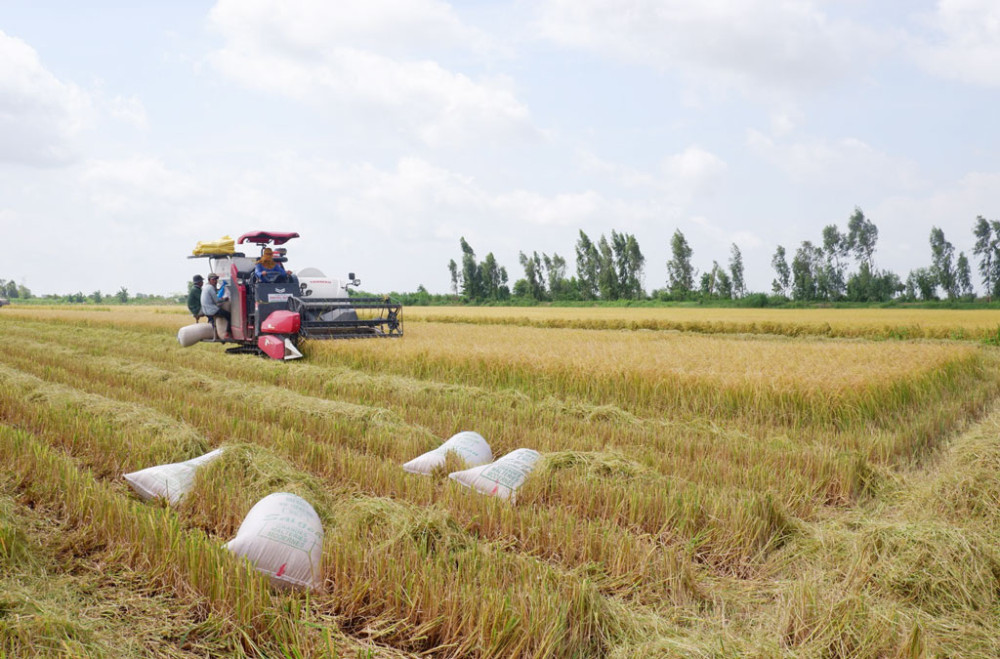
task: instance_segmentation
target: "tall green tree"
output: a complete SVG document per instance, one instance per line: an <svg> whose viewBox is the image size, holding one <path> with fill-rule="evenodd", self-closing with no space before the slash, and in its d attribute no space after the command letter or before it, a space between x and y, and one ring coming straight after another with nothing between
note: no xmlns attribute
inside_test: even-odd
<svg viewBox="0 0 1000 659"><path fill-rule="evenodd" d="M792 289L792 295L795 300L811 301L817 299L819 293L818 278L822 263L822 251L809 241L803 241L796 252L791 265Z"/></svg>
<svg viewBox="0 0 1000 659"><path fill-rule="evenodd" d="M627 293L627 297L631 299L641 299L645 297L645 293L643 289L644 270L645 258L641 251L637 240L634 235L629 234L626 243L625 258L627 262L627 278L623 283L623 287Z"/></svg>
<svg viewBox="0 0 1000 659"><path fill-rule="evenodd" d="M461 236L460 243L462 254L461 286L463 296L470 300L478 300L483 298L482 274L473 249L465 239Z"/></svg>
<svg viewBox="0 0 1000 659"><path fill-rule="evenodd" d="M911 299L918 299L926 301L937 299L935 292L937 287L937 283L934 275L929 268L917 268L909 273L905 287L907 297Z"/></svg>
<svg viewBox="0 0 1000 659"><path fill-rule="evenodd" d="M695 273L691 261L693 252L681 231L676 229L671 240L671 250L672 258L667 262L668 278L668 287L672 295L679 298L683 298L689 296L693 289Z"/></svg>
<svg viewBox="0 0 1000 659"><path fill-rule="evenodd" d="M825 260L819 279L819 292L821 297L835 300L844 296L846 288L845 261L850 252L847 235L841 233L835 224L824 227L822 234L823 242L823 253Z"/></svg>
<svg viewBox="0 0 1000 659"><path fill-rule="evenodd" d="M598 298L599 292L599 282L600 256L597 248L584 231L580 230L578 240L576 244L576 259L577 281L579 293L583 300L594 300Z"/></svg>
<svg viewBox="0 0 1000 659"><path fill-rule="evenodd" d="M508 278L505 268L499 266L492 252L490 251L479 266L479 270L481 274L482 292L485 299L498 301L508 299L510 293L507 286Z"/></svg>
<svg viewBox="0 0 1000 659"><path fill-rule="evenodd" d="M572 296L573 293L572 288L565 276L567 264L564 258L555 253L551 257L543 252L542 260L545 270L545 279L547 283L549 296L553 299L566 299Z"/></svg>
<svg viewBox="0 0 1000 659"><path fill-rule="evenodd" d="M1000 221L988 221L981 215L976 218L974 233L976 240L972 253L979 258L978 269L986 294L988 298L1000 297Z"/></svg>
<svg viewBox="0 0 1000 659"><path fill-rule="evenodd" d="M746 294L746 290L744 274L744 265L741 252L736 243L732 243L729 263L729 267L731 275L733 297L738 298L743 298Z"/></svg>
<svg viewBox="0 0 1000 659"><path fill-rule="evenodd" d="M640 299L645 296L642 287L642 274L644 267L644 259L635 236L624 232L622 233L612 230L610 243L613 251L617 281L616 289L618 297L624 299Z"/></svg>
<svg viewBox="0 0 1000 659"><path fill-rule="evenodd" d="M856 207L847 224L847 249L853 253L859 264L867 263L870 270L874 270L873 257L878 237L878 228L872 221L866 218L862 210Z"/></svg>
<svg viewBox="0 0 1000 659"><path fill-rule="evenodd" d="M786 255L786 251L783 246L778 245L771 261L772 267L775 270L776 276L772 283L772 290L775 295L787 295L791 284L791 271L787 262Z"/></svg>
<svg viewBox="0 0 1000 659"><path fill-rule="evenodd" d="M960 252L956 264L956 281L958 293L960 297L968 299L974 299L974 291L970 263L964 252Z"/></svg>
<svg viewBox="0 0 1000 659"><path fill-rule="evenodd" d="M459 282L459 278L457 265L454 259L449 259L448 268L449 269L452 292L456 295L458 294Z"/></svg>
<svg viewBox="0 0 1000 659"><path fill-rule="evenodd" d="M933 227L930 234L930 243L932 255L931 272L937 284L942 288L948 299L952 300L958 298L958 288L954 260L954 247L945 237L943 230L937 227Z"/></svg>
<svg viewBox="0 0 1000 659"><path fill-rule="evenodd" d="M542 260L536 251L530 257L520 251L519 256L519 261L525 273L526 290L525 293L530 297L536 300L545 300L546 294L542 268Z"/></svg>
<svg viewBox="0 0 1000 659"><path fill-rule="evenodd" d="M607 239L602 235L597 246L599 256L598 285L600 296L602 300L617 300L619 297L618 275L615 261L613 248Z"/></svg>
<svg viewBox="0 0 1000 659"><path fill-rule="evenodd" d="M905 289L897 274L887 271L872 270L866 262L862 262L857 272L851 275L847 282L846 293L848 300L859 302L885 302L890 300Z"/></svg>

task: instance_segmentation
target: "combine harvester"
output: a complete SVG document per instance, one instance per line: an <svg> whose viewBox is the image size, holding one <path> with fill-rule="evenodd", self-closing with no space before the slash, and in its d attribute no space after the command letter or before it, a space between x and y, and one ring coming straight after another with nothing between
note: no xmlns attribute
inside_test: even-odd
<svg viewBox="0 0 1000 659"><path fill-rule="evenodd" d="M346 281L326 277L319 269L305 268L272 283L261 281L254 275L257 258L235 251L233 240L206 244L201 242L191 258L209 258L209 272L219 275L220 291L223 285L230 291L231 319L228 328L216 327L216 323L190 325L179 330L178 341L185 347L199 342L236 343L226 352L266 355L274 359L288 360L303 357L297 346L300 339L340 339L402 337L402 306L389 298L349 297L349 288L360 286L360 280L351 272ZM279 263L286 262L286 248L277 247L300 235L294 232L286 233L258 231L241 235L235 244L255 244L263 255L263 249L274 245L274 260Z"/></svg>

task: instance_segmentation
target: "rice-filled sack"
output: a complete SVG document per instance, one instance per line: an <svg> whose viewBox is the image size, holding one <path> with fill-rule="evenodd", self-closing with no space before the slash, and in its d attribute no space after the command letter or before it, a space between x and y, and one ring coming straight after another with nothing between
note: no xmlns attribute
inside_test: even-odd
<svg viewBox="0 0 1000 659"><path fill-rule="evenodd" d="M164 498L172 504L177 504L189 490L193 484L196 472L199 467L217 458L225 450L220 448L187 461L151 467L124 475L124 478L140 497L146 500L157 498Z"/></svg>
<svg viewBox="0 0 1000 659"><path fill-rule="evenodd" d="M192 252L193 255L218 254L233 254L235 251L235 240L228 235L214 241L198 241L195 248Z"/></svg>
<svg viewBox="0 0 1000 659"><path fill-rule="evenodd" d="M520 448L509 453L493 463L449 474L449 477L462 485L472 488L482 493L506 499L514 500L517 490L523 483L541 456L538 452L530 449Z"/></svg>
<svg viewBox="0 0 1000 659"><path fill-rule="evenodd" d="M486 464L493 460L493 454L486 440L476 432L470 431L463 431L454 435L439 447L417 457L403 465L403 469L410 473L429 475L436 468L445 464L447 453L452 450L471 467Z"/></svg>
<svg viewBox="0 0 1000 659"><path fill-rule="evenodd" d="M238 530L235 538L226 545L230 551L251 561L257 570L270 576L272 585L279 587L318 588L321 584L321 558L324 532L319 517L311 505L299 496L289 493L274 493L260 500L248 513Z"/></svg>
<svg viewBox="0 0 1000 659"><path fill-rule="evenodd" d="M179 328L177 337L178 341L182 347L189 347L203 340L210 340L215 338L214 328L208 323L196 323Z"/></svg>

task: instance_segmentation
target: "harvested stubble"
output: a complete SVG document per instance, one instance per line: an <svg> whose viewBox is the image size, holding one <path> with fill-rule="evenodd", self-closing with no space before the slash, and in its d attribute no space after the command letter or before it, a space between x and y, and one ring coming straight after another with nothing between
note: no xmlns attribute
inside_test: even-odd
<svg viewBox="0 0 1000 659"><path fill-rule="evenodd" d="M837 409L796 419L753 409L768 397L738 399L742 412L704 416L695 407L634 405L608 394L616 381L612 367L583 369L576 377L598 382L566 392L566 374L541 362L539 383L522 363L519 378L477 374L471 363L442 361L418 341L378 342L385 354L350 363L346 346L310 345L310 363L284 364L221 355L215 345L180 351L170 331L127 332L69 322L58 327L0 320L0 329L25 345L23 352L0 355L8 370L175 419L214 443L239 441L265 448L261 478L238 483L239 459L227 471L233 505L245 506L268 481L311 494L329 525L324 557L329 588L308 601L311 620L338 618L342 628L408 650L447 656L473 655L716 656L721 654L851 656L997 654L997 595L988 590L993 562L981 539L996 533L997 517L978 512L967 529L957 506L984 512L998 481L973 458L994 448L985 437L968 444L967 458L942 461L967 472L920 479L948 432L962 427L996 395L995 355L971 346L895 344L910 363L875 382L870 405L852 409L834 396ZM397 465L463 428L481 430L498 454L526 445L554 455L527 483L517 506L460 491L445 480L403 476ZM815 406L864 380L864 372L824 364L834 384L789 377L780 386L808 390L798 403ZM107 451L116 416L107 427L65 420L44 426L46 442L78 430L90 445ZM204 493L180 518L211 533L232 527L236 516L213 511ZM27 427L54 405L50 397L3 407L6 420ZM740 377L708 363L709 369L690 376L732 388ZM938 608L928 604L952 576L960 593ZM672 509L662 508L653 490L664 486L679 494ZM491 587L498 593L475 618L471 602ZM899 516L926 510L941 520L888 519L887 505ZM296 415L257 410L273 396ZM518 610L544 617L519 633ZM818 342L853 347L870 359L872 343ZM474 587L466 588L455 566L471 571ZM959 539L970 551L949 553L945 548ZM315 648L310 638L290 641L291 647ZM868 557L845 575L857 552ZM970 560L976 568L967 574L953 572ZM352 343L348 352L364 352L375 347ZM801 342L766 340L796 349ZM940 579L906 580L913 573ZM417 358L402 348L416 343Z"/></svg>
<svg viewBox="0 0 1000 659"><path fill-rule="evenodd" d="M609 446L621 448L643 462L658 462L666 473L678 473L697 480L731 485L735 479L751 489L788 492L787 502L805 515L810 502L847 501L864 491L873 476L857 455L914 454L947 428L950 419L976 412L990 392L976 381L984 379L973 367L936 379L926 391L909 388L916 398L886 397L888 405L881 413L883 429L866 427L863 433L802 427L778 431L751 418L714 423L698 417L676 419L638 418L613 406L571 402L549 396L539 400L511 390L494 390L380 374L366 375L335 366L325 368L303 363L290 370L286 365L187 352L167 351L160 347L120 342L111 330L100 330L87 342L78 333L72 339L90 354L103 355L105 346L115 341L130 363L154 360L173 374L179 362L251 384L261 381L316 396L344 398L399 410L411 424L430 428L438 438L462 430L470 418L479 420L477 427L494 441L506 442L496 448L501 452L529 444L543 451L564 449L599 450ZM38 324L30 332L66 341L57 331ZM957 389L968 390L970 397L954 397ZM799 481L798 491L790 490L788 479ZM429 437L420 451L434 447Z"/></svg>
<svg viewBox="0 0 1000 659"><path fill-rule="evenodd" d="M769 497L750 494L747 500L727 490L691 483L671 488L670 497L649 488L640 489L625 498L617 484L607 484L596 500L586 483L582 486L567 477L555 482L540 502L560 506L575 500L574 508L580 516L604 519L625 529L664 537L668 542L693 541L699 556L726 572L742 572L768 548L776 544L787 530L784 515ZM399 481L398 466L405 458L399 451L400 444L388 440L404 433L379 425L371 434L357 428L358 436L331 447L307 431L280 430L265 422L238 434L242 440L266 444L296 457L296 462L315 472L376 495L404 496L416 502L427 503L436 498L435 489L424 481ZM193 401L185 400L182 392L178 400L171 402L164 396L176 389L167 374L150 374L103 358L100 364L67 381L82 387L99 387L101 373L132 373L129 397L137 402L144 400L157 401L195 425L220 424L219 412L254 416L239 405L238 399L229 398L212 405L208 415ZM382 450L363 456L349 450L359 442L379 447L393 446L389 461L372 461ZM205 390L212 391L222 385L212 385L209 376L202 376ZM74 370L85 367L86 359L74 359ZM670 483L661 477L654 485L667 487ZM163 387L162 397L147 386ZM58 368L45 367L50 376L57 375ZM239 430L228 422L228 430L235 435ZM39 363L33 358L29 363L37 368Z"/></svg>
<svg viewBox="0 0 1000 659"><path fill-rule="evenodd" d="M648 557L662 551L673 552L643 538L632 538L631 534L577 519L564 520L557 527L568 543L578 539L582 529L595 536L595 541L584 545L585 550L564 557L562 551L552 552L553 533L539 534L535 530L541 527L535 518L540 514L530 508L517 510L513 520L500 515L507 522L499 527L476 525L480 534L487 528L497 538L517 538L521 549L549 559L565 559L572 566L599 561L608 556L616 556L616 561L607 567L607 580L595 580L601 590L618 592L624 589L646 599L654 592L686 599L690 596L683 590L671 594L663 590L662 583L689 583L693 579L688 575L679 579L672 573L660 574L659 570L675 570L677 562L654 560L648 572L659 576L646 588L635 588L623 574L622 570L631 570L629 557ZM443 493L428 479L400 479L398 461L372 460L371 456L356 453L343 444L310 439L302 435L261 424L254 426L242 436L243 441L251 441L272 447L313 473L352 491L404 497L418 503L430 503ZM173 401L146 390L138 383L139 393L132 391L127 396L137 400L156 401L182 415L192 414L192 422L202 423L193 413L200 408L195 402ZM482 511L473 497L449 499L456 515L466 520ZM84 372L75 382L82 386L98 387L99 374ZM170 379L157 377L152 379L169 388ZM45 408L35 410L31 417L45 417ZM44 370L50 376L57 374L57 369L46 366ZM79 368L83 362L78 359L73 362ZM506 512L508 507L492 502ZM209 421L218 415L208 415ZM236 522L230 519L230 528Z"/></svg>
<svg viewBox="0 0 1000 659"><path fill-rule="evenodd" d="M586 585L572 575L563 575L545 564L474 542L470 535L461 561L443 555L428 563L428 555L416 551L425 541L419 537L411 538L396 552L387 552L384 547L364 543L328 545L334 562L350 560L348 574L363 575L364 590L374 593L374 602L363 609L365 618L382 620L386 630L373 636L389 639L399 646L428 651L440 646L463 648L462 652L474 650L493 656L545 655L547 647L572 648L585 655L601 653L601 648L619 638L627 626L594 585ZM318 595L312 598L318 607L328 607L332 613L357 617L349 606L357 588L335 589L329 597ZM209 505L195 504L196 494L191 492L185 504L211 521L208 530L214 533L232 528L232 518ZM100 428L92 428L76 436L75 448L87 456L104 451L114 452L117 447L104 447ZM218 489L207 491L206 496L232 503L248 499L237 482L234 498L221 495ZM261 483L288 484L279 472L265 475ZM231 459L224 456L205 469L224 469L227 461L239 460L238 450ZM441 583L449 583L449 597L441 597ZM532 623L513 625L509 621L518 619ZM323 516L330 521L337 514L336 510ZM391 596L404 583L407 590ZM113 435L116 429L113 422L107 430ZM35 401L40 408L46 400ZM485 600L482 593L492 593ZM404 572L407 580L399 581Z"/></svg>
<svg viewBox="0 0 1000 659"><path fill-rule="evenodd" d="M113 539L116 557L124 564L143 571L150 580L186 598L197 599L211 614L222 618L233 649L242 647L242 634L252 643L255 636L288 641L297 637L291 620L283 617L265 581L219 546L201 535L185 533L167 509L146 506L122 496L76 467L72 461L49 450L44 442L46 436L35 437L0 424L0 457L11 466L12 486L32 501L51 507L73 527L84 528L91 542L102 545Z"/></svg>
<svg viewBox="0 0 1000 659"><path fill-rule="evenodd" d="M731 488L736 485L753 487L754 483L777 478L781 483L781 488L776 490L780 500L801 514L808 511L808 502L819 497L820 501L844 500L863 490L871 477L871 472L856 454L833 451L819 447L806 447L797 451L793 445L777 445L773 451L764 443L748 441L746 437L737 437L736 441L728 443L727 453L720 461L705 453L706 444L690 444L692 462L672 471L687 478L700 473L716 476L722 490L686 487L690 494L676 499L676 507L665 510L691 510L700 501L726 501L739 494ZM727 557L731 564L730 569L736 570L748 557L757 555L759 542L769 547L780 534L781 522L774 529L774 537L753 533L747 534L745 526L746 511L758 510L750 516L761 529L772 528L773 520L781 518L780 508L776 515L769 512L773 506L768 503L761 505L740 503L730 507L731 513L720 517L696 516L692 519L672 512L660 517L660 524L667 520L687 533L674 529L676 533L698 537L701 551L717 560L721 556ZM206 393L217 392L222 395L231 390L230 384L214 383L204 375L178 376L175 371L153 369L147 373L130 362L117 365L106 356L100 358L100 368L81 374L77 382L82 387L100 379L99 375L109 369L129 381L132 388L144 389L143 382L149 380L162 388L158 390L143 390L143 396L158 400L172 389L184 390L187 378L193 378L198 384L198 389ZM401 491L391 464L386 464L374 472L374 477L349 477L374 494L412 497L413 492ZM418 447L400 440L409 435L405 431L382 435L385 439L376 441L376 445L402 447L403 451L388 455L389 459L404 460L418 451ZM628 511L631 499L609 496L609 500L617 501L619 511L616 515L592 506L587 514L598 515L610 515L611 519L625 520L626 527L631 526L636 513ZM302 443L293 439L286 433L276 434L271 426L266 425L256 434L249 429L239 435L252 442L255 434L270 437L281 445L303 447ZM795 473L787 468L802 456L801 468L812 476L834 474L834 480L824 487L822 479L801 479L798 492L790 481ZM677 447L668 445L654 448L657 458L648 460L654 464L673 460ZM172 413L186 415L199 409L198 404L187 402L182 398L170 409ZM358 447L358 440L364 433L339 432L339 441ZM715 525L722 519L725 528L734 529L730 534L705 533L705 524ZM567 441L566 435L552 438L545 447L545 434L537 435L544 449ZM427 501L434 495L426 490L414 497L416 501ZM347 467L347 474L356 473L365 465L360 461L356 467ZM298 409L307 408L314 403L310 401L293 407ZM847 487L835 484L845 482L836 474L846 474ZM655 444L655 438L645 435L646 443ZM768 467L768 456L773 456L774 466ZM74 356L73 363L80 366L80 356ZM234 407L227 410L234 415L240 411ZM816 489L812 494L805 490L811 485ZM334 472L345 475L344 466ZM252 372L247 375L251 379L259 374ZM637 445L643 438L641 432L636 441ZM419 446L420 452L431 446ZM816 454L823 456L820 460L813 459ZM736 460L738 453L742 453L744 457ZM265 376L275 371L264 370ZM293 385L290 381L281 384L285 386ZM660 450L670 457L665 460ZM546 400L546 405L551 407L551 401ZM644 527L648 530L653 526L648 524ZM30 359L43 359L41 355ZM222 356L223 364L228 358ZM363 439L362 444L371 443ZM746 465L740 469L741 461ZM337 463L345 465L338 458Z"/></svg>

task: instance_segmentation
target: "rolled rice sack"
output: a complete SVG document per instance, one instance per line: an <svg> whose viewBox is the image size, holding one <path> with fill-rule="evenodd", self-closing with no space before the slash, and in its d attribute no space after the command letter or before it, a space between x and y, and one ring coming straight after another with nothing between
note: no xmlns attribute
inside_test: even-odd
<svg viewBox="0 0 1000 659"><path fill-rule="evenodd" d="M466 462L469 467L487 464L493 460L493 454L486 440L478 433L471 431L462 431L452 436L439 447L421 455L404 464L403 469L410 473L428 475L436 468L445 464L447 453L453 451Z"/></svg>
<svg viewBox="0 0 1000 659"><path fill-rule="evenodd" d="M176 505L190 489L193 483L197 469L201 466L217 458L225 450L221 448L187 461L151 467L123 475L127 483L145 500L163 498Z"/></svg>
<svg viewBox="0 0 1000 659"><path fill-rule="evenodd" d="M495 496L513 501L518 490L541 457L537 451L521 447L509 453L493 463L449 474L449 477L462 485L476 490L484 494Z"/></svg>
<svg viewBox="0 0 1000 659"><path fill-rule="evenodd" d="M296 495L288 493L274 493L262 499L249 511L237 532L236 537L226 545L230 551L251 561L256 569L270 577L272 585L282 588L318 588L321 584L321 557L324 533L318 515L309 503Z"/></svg>
<svg viewBox="0 0 1000 659"><path fill-rule="evenodd" d="M198 241L195 248L192 252L193 255L215 254L233 254L235 251L235 240L229 236L224 236L216 241Z"/></svg>
<svg viewBox="0 0 1000 659"><path fill-rule="evenodd" d="M202 340L210 340L214 338L214 329L210 323L196 323L180 328L177 337L181 347L189 347Z"/></svg>

